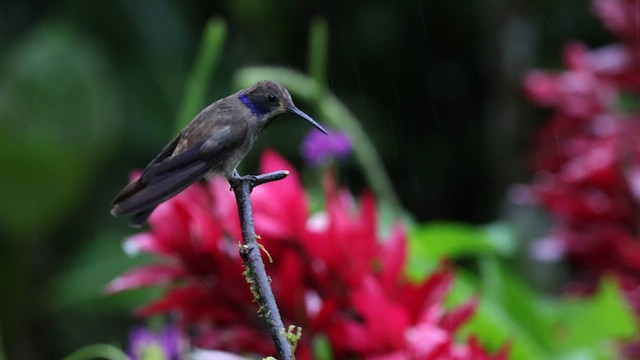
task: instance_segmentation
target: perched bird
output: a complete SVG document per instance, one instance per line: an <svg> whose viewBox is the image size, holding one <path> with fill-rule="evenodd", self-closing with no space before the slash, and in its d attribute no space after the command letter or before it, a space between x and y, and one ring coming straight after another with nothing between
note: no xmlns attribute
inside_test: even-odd
<svg viewBox="0 0 640 360"><path fill-rule="evenodd" d="M251 148L258 135L276 118L287 113L295 114L308 121L318 129L326 134L324 128L295 106L288 91L279 84L269 81L260 81L253 86L215 102L201 111L181 133L162 150L145 168L140 178L128 184L118 193L112 203L111 215L116 216L131 213L135 214L130 222L134 226L139 226L144 222L158 205L176 195L198 180L213 173L218 173L228 178L237 173L235 169Z"/></svg>

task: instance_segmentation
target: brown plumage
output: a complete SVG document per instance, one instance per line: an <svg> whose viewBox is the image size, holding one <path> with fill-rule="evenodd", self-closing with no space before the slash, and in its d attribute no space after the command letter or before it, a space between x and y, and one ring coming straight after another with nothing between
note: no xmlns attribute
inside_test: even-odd
<svg viewBox="0 0 640 360"><path fill-rule="evenodd" d="M140 178L125 186L116 196L112 203L111 215L117 216L134 212L131 225L138 226L144 223L156 206L174 196L209 173L216 172L228 178L232 176L238 163L245 157L259 134L276 118L286 113L293 113L307 120L324 133L327 133L319 124L295 107L287 90L278 84L270 81L261 81L253 86L215 102L200 112L185 129L156 156L145 168Z"/></svg>

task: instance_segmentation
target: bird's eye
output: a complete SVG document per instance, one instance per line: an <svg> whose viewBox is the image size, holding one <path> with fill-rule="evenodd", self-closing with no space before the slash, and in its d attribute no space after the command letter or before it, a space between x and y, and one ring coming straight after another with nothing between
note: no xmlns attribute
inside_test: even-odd
<svg viewBox="0 0 640 360"><path fill-rule="evenodd" d="M273 94L268 94L267 96L267 100L272 103L275 103L277 101L277 97Z"/></svg>

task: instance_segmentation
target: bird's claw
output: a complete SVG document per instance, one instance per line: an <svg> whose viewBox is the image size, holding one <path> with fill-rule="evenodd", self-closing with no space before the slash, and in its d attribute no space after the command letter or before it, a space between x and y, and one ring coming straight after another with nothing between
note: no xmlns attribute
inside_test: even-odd
<svg viewBox="0 0 640 360"><path fill-rule="evenodd" d="M257 179L257 176L255 175L244 175L242 176L238 175L236 176L232 176L231 180L236 181L248 181L252 183L255 183Z"/></svg>
<svg viewBox="0 0 640 360"><path fill-rule="evenodd" d="M238 170L234 170L233 174L228 178L229 181L231 185L232 185L230 190L232 190L236 183L237 184L244 182L249 182L251 191L255 185L258 179L258 176L254 175L241 175L236 171Z"/></svg>

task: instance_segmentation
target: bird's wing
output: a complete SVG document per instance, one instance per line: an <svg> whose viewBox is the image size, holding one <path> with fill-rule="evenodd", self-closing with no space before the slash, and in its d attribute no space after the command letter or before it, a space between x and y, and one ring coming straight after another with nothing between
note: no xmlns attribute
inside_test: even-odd
<svg viewBox="0 0 640 360"><path fill-rule="evenodd" d="M146 186L146 183L140 179L131 182L117 193L112 203L113 206L121 202ZM173 140L163 148L161 152L146 166L142 176L146 173L147 169L153 165L160 162L168 157L172 154L179 142L182 134L180 134ZM116 215L115 208L111 210L113 214Z"/></svg>
<svg viewBox="0 0 640 360"><path fill-rule="evenodd" d="M152 165L160 162L172 155L182 137L183 133L181 132L179 135L163 148L161 152L148 164L146 168L147 168Z"/></svg>
<svg viewBox="0 0 640 360"><path fill-rule="evenodd" d="M214 168L228 156L229 152L241 145L247 135L247 127L245 122L233 124L225 121L219 123L211 136L207 139L197 144L190 149L176 155L170 156L162 154L173 144L170 144L145 169L140 179L124 188L116 197L113 203L112 214L117 215L135 212L144 212L156 206L174 196L202 177L210 170Z"/></svg>

